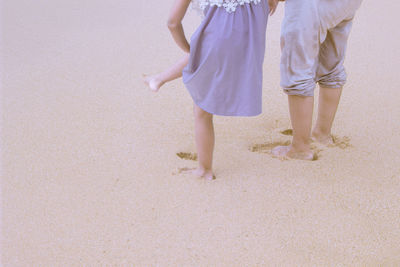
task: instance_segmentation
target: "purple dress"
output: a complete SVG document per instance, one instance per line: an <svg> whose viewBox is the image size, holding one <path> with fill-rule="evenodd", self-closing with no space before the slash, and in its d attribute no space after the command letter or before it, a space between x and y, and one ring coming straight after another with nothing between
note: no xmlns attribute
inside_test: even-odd
<svg viewBox="0 0 400 267"><path fill-rule="evenodd" d="M202 109L212 114L227 116L256 116L262 112L262 85L263 65L265 50L266 29L269 11L267 0L260 0L262 2L239 5L235 12L229 13L223 7L209 6L205 9L203 21L191 38L190 58L188 64L183 71L183 81L193 99L194 103Z"/></svg>

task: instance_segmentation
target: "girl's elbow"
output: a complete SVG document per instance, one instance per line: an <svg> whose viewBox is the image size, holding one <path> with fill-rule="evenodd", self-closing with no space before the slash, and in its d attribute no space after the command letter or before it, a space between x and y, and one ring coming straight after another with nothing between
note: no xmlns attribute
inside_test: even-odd
<svg viewBox="0 0 400 267"><path fill-rule="evenodd" d="M171 30L175 29L179 26L179 22L178 22L174 20L168 20L167 23L167 27Z"/></svg>

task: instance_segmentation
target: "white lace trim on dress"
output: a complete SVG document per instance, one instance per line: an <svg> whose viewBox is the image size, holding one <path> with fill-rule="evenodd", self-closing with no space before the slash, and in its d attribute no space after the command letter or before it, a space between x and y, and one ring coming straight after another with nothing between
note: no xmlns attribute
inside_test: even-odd
<svg viewBox="0 0 400 267"><path fill-rule="evenodd" d="M204 11L204 10L207 6L211 6L224 7L227 12L229 13L233 13L236 9L238 5L250 4L251 3L257 4L261 2L261 0L192 0L192 8L200 12Z"/></svg>

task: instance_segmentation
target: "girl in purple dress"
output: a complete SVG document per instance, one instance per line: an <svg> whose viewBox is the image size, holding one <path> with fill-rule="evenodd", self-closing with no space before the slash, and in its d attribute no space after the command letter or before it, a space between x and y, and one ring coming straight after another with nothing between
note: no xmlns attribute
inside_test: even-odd
<svg viewBox="0 0 400 267"><path fill-rule="evenodd" d="M203 177L210 180L215 178L212 168L214 141L213 115L232 116L255 116L261 114L262 100L262 71L265 49L266 28L269 14L274 13L279 0L193 0L193 6L201 9L204 15L202 22L191 38L190 43L186 39L181 22L190 4L191 0L176 0L168 22L168 26L175 41L181 49L189 54L178 63L162 73L144 78L152 90L156 91L166 82L183 76L183 81L194 101L195 129L195 138L199 162L198 168L191 170L196 176Z"/></svg>

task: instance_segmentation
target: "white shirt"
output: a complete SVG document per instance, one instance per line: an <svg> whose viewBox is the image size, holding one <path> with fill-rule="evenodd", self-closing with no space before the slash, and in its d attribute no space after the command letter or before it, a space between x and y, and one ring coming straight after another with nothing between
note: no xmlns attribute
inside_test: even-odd
<svg viewBox="0 0 400 267"><path fill-rule="evenodd" d="M192 0L192 8L198 11L202 12L208 6L212 6L223 7L229 13L231 13L235 11L238 5L242 5L246 4L255 3L255 4L260 3L261 0Z"/></svg>

